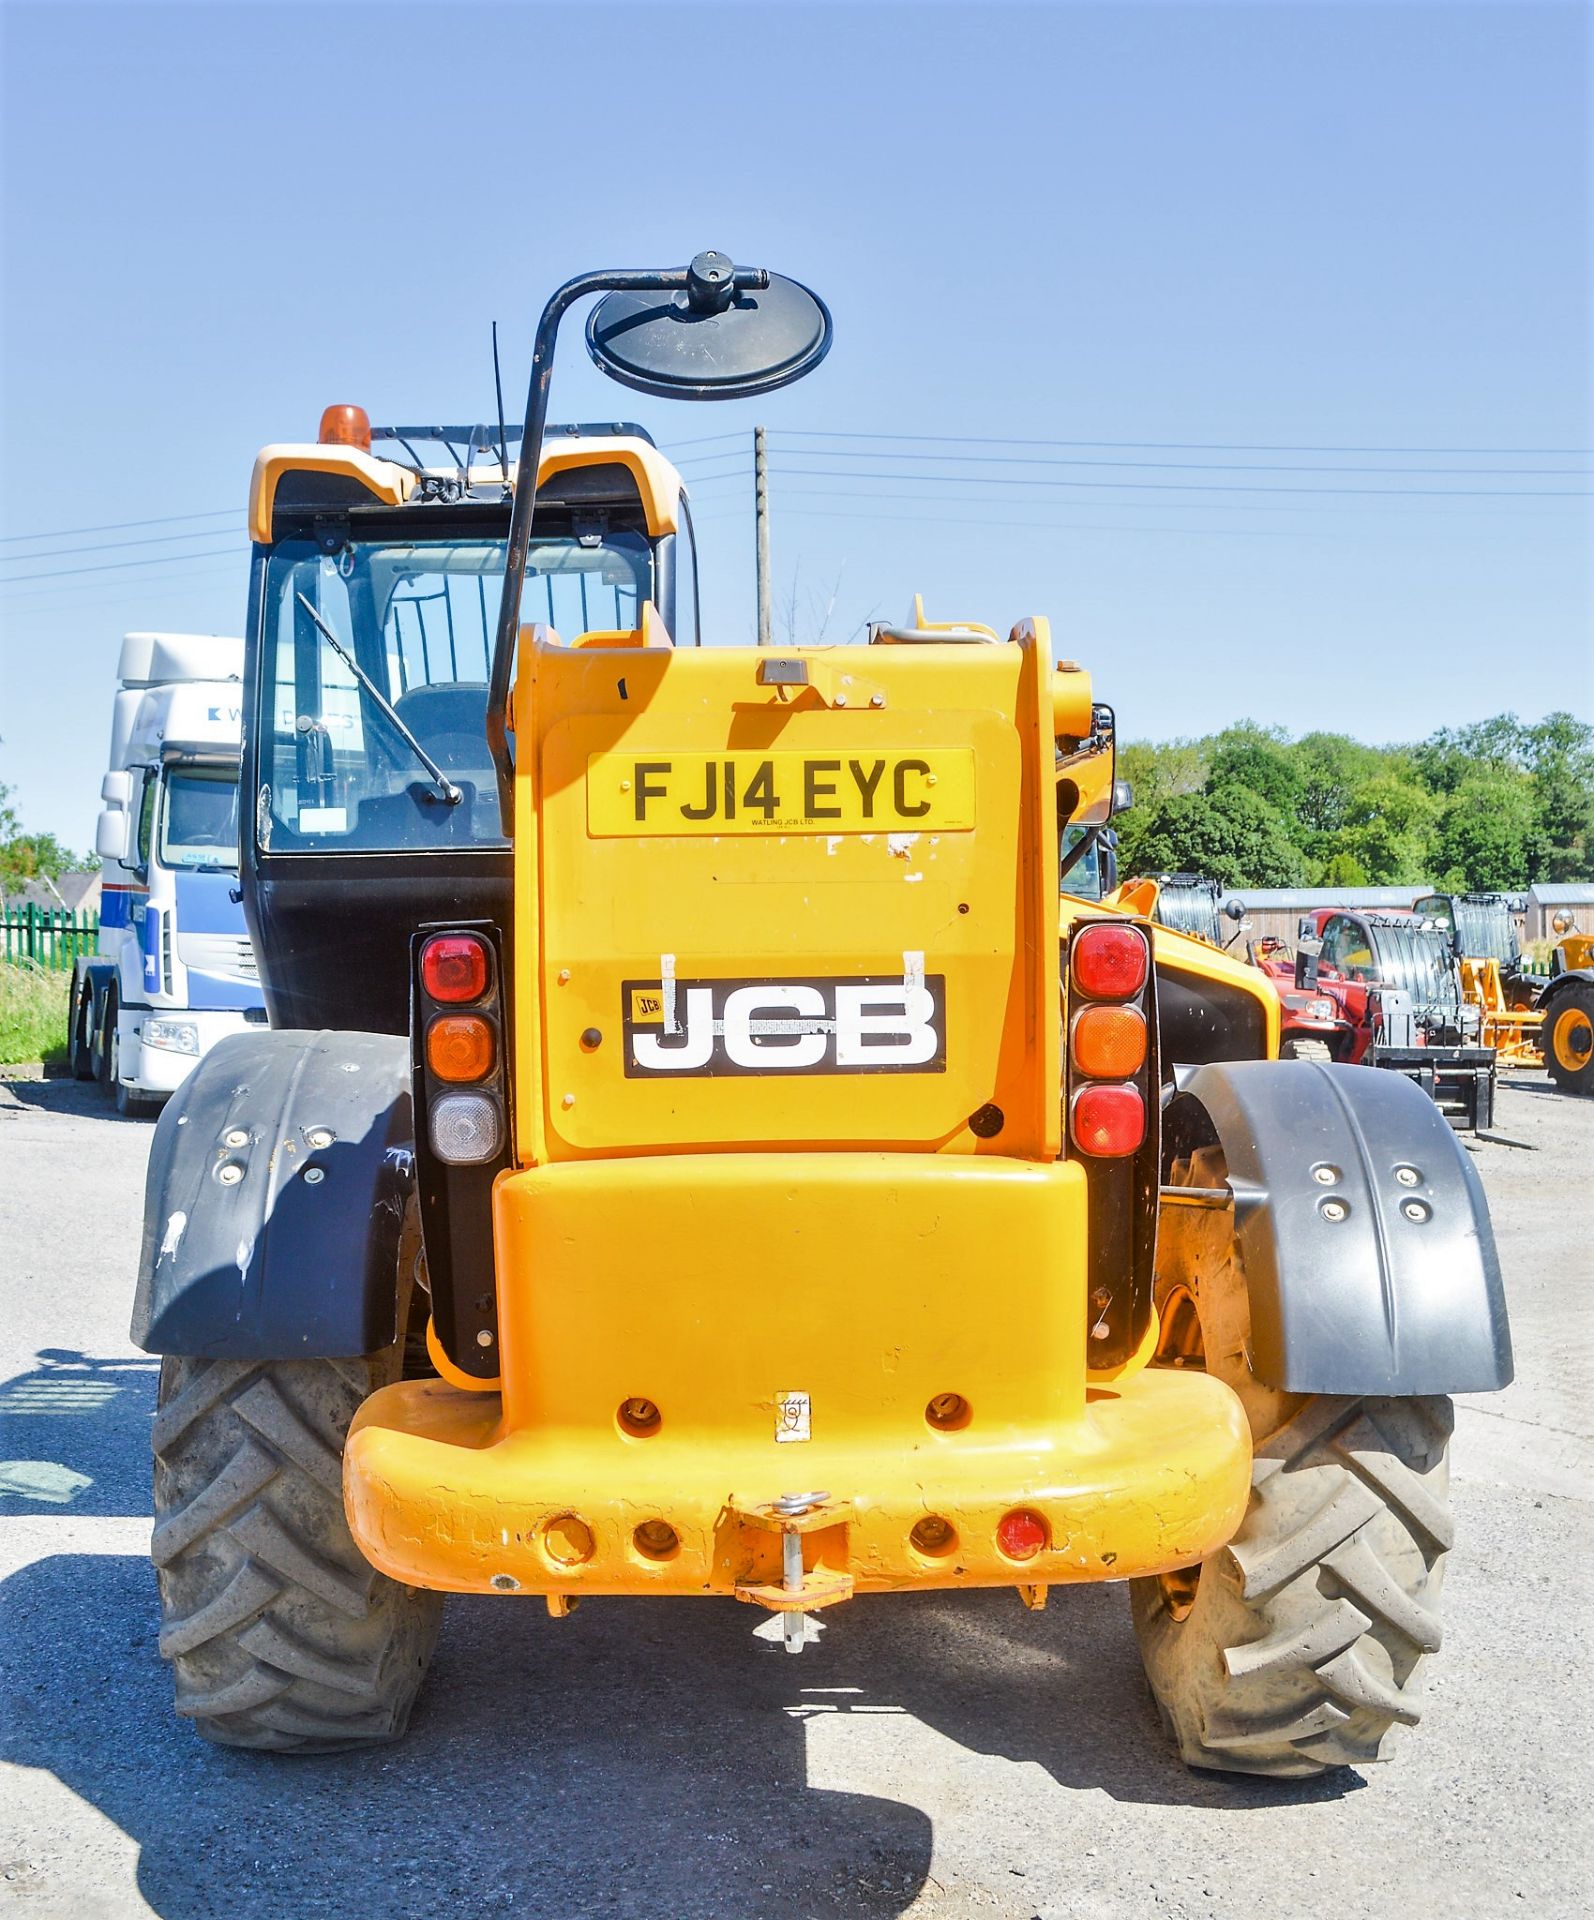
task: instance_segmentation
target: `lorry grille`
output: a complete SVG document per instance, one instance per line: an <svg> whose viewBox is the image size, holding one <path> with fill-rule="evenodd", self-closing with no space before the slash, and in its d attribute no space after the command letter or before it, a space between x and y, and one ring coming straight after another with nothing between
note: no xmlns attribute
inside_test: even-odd
<svg viewBox="0 0 1594 1920"><path fill-rule="evenodd" d="M200 934L179 932L178 953L184 965L211 974L231 978L253 985L258 983L258 971L251 943L246 934Z"/></svg>

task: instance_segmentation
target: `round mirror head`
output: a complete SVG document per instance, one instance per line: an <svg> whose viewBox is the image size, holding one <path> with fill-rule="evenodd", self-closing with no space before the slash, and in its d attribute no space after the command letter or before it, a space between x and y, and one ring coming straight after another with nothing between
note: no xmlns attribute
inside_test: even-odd
<svg viewBox="0 0 1594 1920"><path fill-rule="evenodd" d="M1553 931L1558 935L1564 934L1571 930L1573 923L1573 915L1565 909L1560 909L1554 914L1551 923Z"/></svg>
<svg viewBox="0 0 1594 1920"><path fill-rule="evenodd" d="M1246 908L1243 902L1237 898L1230 898L1224 908L1225 915L1232 921L1236 923L1243 922L1246 916Z"/></svg>
<svg viewBox="0 0 1594 1920"><path fill-rule="evenodd" d="M747 398L767 393L806 375L822 361L831 344L832 322L823 301L801 284L773 273L760 290L732 290L732 263L724 256L705 252L691 262L688 288L675 292L611 292L593 309L586 327L587 348L597 366L622 384L659 397L708 400Z"/></svg>

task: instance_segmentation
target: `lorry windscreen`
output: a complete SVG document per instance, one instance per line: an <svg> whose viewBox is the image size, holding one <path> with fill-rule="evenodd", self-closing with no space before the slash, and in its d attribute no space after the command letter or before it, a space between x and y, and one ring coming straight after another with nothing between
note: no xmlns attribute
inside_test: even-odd
<svg viewBox="0 0 1594 1920"><path fill-rule="evenodd" d="M212 867L235 871L238 859L238 781L235 767L172 767L166 774L164 799L160 815L159 860L170 868Z"/></svg>
<svg viewBox="0 0 1594 1920"><path fill-rule="evenodd" d="M272 551L266 570L260 657L261 792L254 819L260 847L265 854L502 846L494 773L485 730L487 687L503 569L503 544L492 540L407 538L388 542L357 540L328 555L310 541L285 542ZM641 602L652 595L652 554L642 534L611 530L595 541L563 537L533 541L522 600L522 619L550 624L568 638L585 631L636 628ZM417 764L415 752L306 610L301 595L354 658L463 798L450 806Z"/></svg>

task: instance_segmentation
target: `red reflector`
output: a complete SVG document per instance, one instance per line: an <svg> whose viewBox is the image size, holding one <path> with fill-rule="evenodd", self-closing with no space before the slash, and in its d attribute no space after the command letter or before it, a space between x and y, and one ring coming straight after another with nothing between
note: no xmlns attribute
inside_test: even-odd
<svg viewBox="0 0 1594 1920"><path fill-rule="evenodd" d="M1095 1157L1121 1156L1138 1150L1146 1136L1146 1114L1144 1101L1138 1089L1130 1085L1089 1085L1076 1094L1071 1107L1071 1129L1074 1142L1082 1152Z"/></svg>
<svg viewBox="0 0 1594 1920"><path fill-rule="evenodd" d="M435 1000L451 1005L479 999L486 992L489 975L487 953L483 942L472 934L437 936L427 941L421 952L421 976L425 990Z"/></svg>
<svg viewBox="0 0 1594 1920"><path fill-rule="evenodd" d="M1007 1513L998 1523L996 1529L996 1542L1003 1554L1012 1559L1029 1559L1046 1547L1048 1535L1044 1520L1033 1511L1020 1509Z"/></svg>
<svg viewBox="0 0 1594 1920"><path fill-rule="evenodd" d="M1139 992L1146 980L1149 953L1144 935L1136 927L1095 922L1075 934L1071 954L1072 978L1077 989L1093 998L1126 998Z"/></svg>

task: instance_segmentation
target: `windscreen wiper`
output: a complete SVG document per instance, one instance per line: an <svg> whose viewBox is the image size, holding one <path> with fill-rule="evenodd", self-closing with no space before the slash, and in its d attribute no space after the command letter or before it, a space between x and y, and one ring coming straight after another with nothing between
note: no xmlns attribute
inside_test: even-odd
<svg viewBox="0 0 1594 1920"><path fill-rule="evenodd" d="M438 787L447 805L458 805L463 797L462 790L449 780L348 649L339 640L303 592L297 590L296 598L324 637L354 674Z"/></svg>

